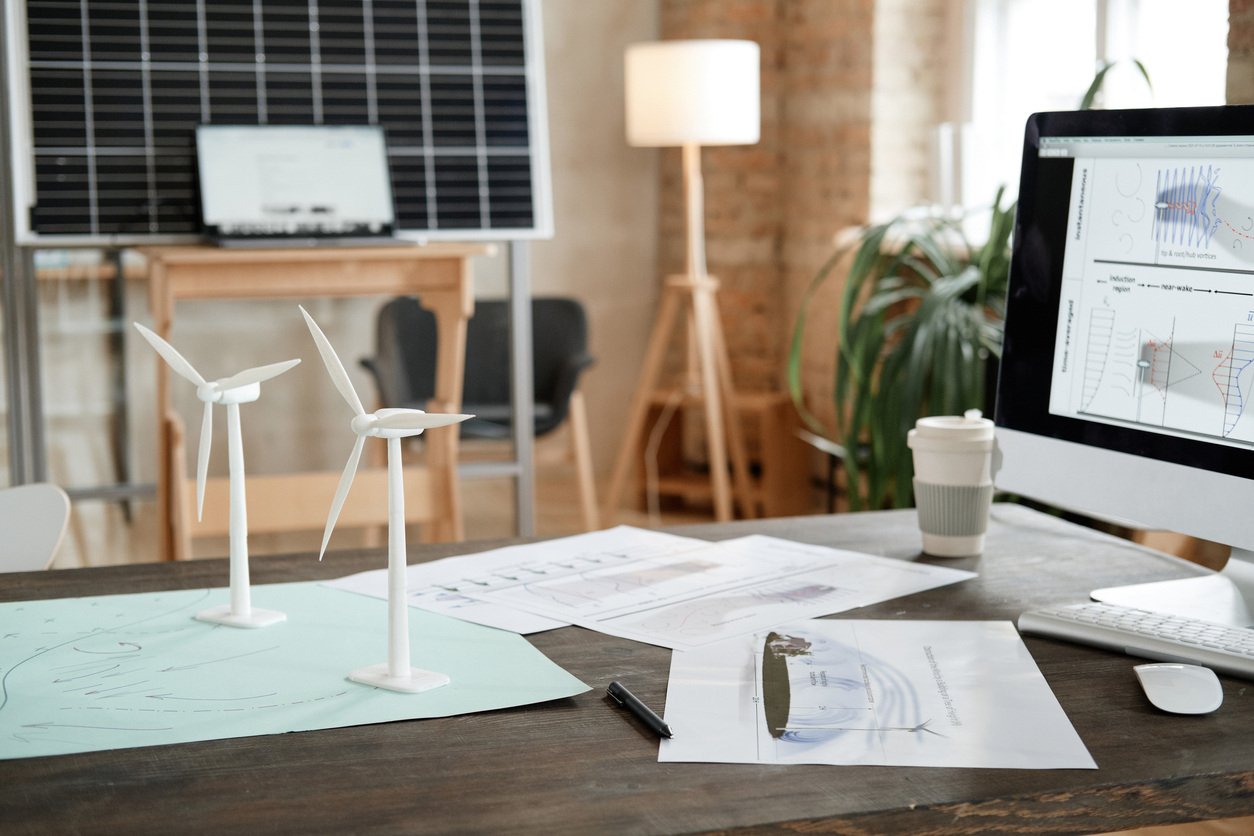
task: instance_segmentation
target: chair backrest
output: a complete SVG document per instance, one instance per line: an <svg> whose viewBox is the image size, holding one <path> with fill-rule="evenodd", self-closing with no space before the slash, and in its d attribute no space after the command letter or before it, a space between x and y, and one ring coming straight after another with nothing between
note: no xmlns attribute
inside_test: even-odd
<svg viewBox="0 0 1254 836"><path fill-rule="evenodd" d="M0 489L0 567L1 572L44 570L50 566L66 530L70 512L69 496L58 486L46 483L34 483Z"/></svg>
<svg viewBox="0 0 1254 836"><path fill-rule="evenodd" d="M538 408L536 433L541 435L565 419L569 400L581 371L593 362L587 351L588 334L585 310L576 299L543 296L532 300L533 360L533 396ZM377 356L366 363L375 375L383 403L388 406L422 405L435 394L436 318L412 297L401 297L388 302L379 312L376 339ZM509 305L506 300L478 300L467 330L463 406L469 411L479 408L508 405L510 398L510 350ZM494 416L506 414L492 409Z"/></svg>

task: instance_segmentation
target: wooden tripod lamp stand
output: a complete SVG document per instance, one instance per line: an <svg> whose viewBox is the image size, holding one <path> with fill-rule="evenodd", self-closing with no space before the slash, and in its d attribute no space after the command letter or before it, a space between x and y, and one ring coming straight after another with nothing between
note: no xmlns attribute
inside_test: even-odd
<svg viewBox="0 0 1254 836"><path fill-rule="evenodd" d="M700 157L701 145L755 144L760 137L759 46L750 40L677 40L631 45L625 54L627 140L634 146L682 148L687 218L687 262L685 274L668 277L638 386L630 409L628 427L612 476L605 512L607 521L615 518L625 483L640 455L640 443L672 334L681 310L686 314L688 342L688 393L703 403L712 493L717 520L732 519L733 499L728 470L729 449L737 499L745 516L756 515L746 454L735 407L731 371L717 307L717 281L707 273L704 246L704 215Z"/></svg>

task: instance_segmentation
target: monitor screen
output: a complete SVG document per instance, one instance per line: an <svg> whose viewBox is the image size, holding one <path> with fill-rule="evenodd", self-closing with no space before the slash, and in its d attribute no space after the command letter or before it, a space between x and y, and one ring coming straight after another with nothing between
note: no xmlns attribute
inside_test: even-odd
<svg viewBox="0 0 1254 836"><path fill-rule="evenodd" d="M203 231L210 236L346 236L391 234L394 222L393 198L390 184L386 142L381 126L300 125L296 126L204 125L197 127L196 142Z"/></svg>
<svg viewBox="0 0 1254 836"><path fill-rule="evenodd" d="M1249 550L1254 548L1254 527L1248 522L1254 502L1254 408L1244 415L1254 389L1254 106L1036 113L1027 123L995 419L998 426L998 488L1076 511L1145 528L1171 530Z"/></svg>

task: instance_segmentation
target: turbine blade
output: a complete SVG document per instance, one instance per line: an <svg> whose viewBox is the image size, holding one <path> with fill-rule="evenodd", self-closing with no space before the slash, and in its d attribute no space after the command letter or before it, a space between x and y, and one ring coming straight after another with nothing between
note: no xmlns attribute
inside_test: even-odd
<svg viewBox="0 0 1254 836"><path fill-rule="evenodd" d="M305 320L333 383L342 396L358 416L366 413L337 354L327 338L315 321L302 306L298 306Z"/></svg>
<svg viewBox="0 0 1254 836"><path fill-rule="evenodd" d="M340 479L327 520L319 556L320 562L325 552L332 532L352 483L364 444L367 436L358 436Z"/></svg>
<svg viewBox="0 0 1254 836"><path fill-rule="evenodd" d="M294 359L248 369L216 383L216 388L221 392L255 383L259 383L279 375L300 363L300 359Z"/></svg>
<svg viewBox="0 0 1254 836"><path fill-rule="evenodd" d="M210 453L212 437L212 424L213 404L205 401L204 405L197 463L197 518L200 522L203 518L203 505L207 474L207 469Z"/></svg>
<svg viewBox="0 0 1254 836"><path fill-rule="evenodd" d="M374 426L380 429L396 430L437 428L462 422L475 416L467 414L456 414L428 413L418 410L406 410L408 411L378 417Z"/></svg>
<svg viewBox="0 0 1254 836"><path fill-rule="evenodd" d="M174 371L199 387L205 385L206 381L184 357L165 340L154 332L135 321L134 326Z"/></svg>

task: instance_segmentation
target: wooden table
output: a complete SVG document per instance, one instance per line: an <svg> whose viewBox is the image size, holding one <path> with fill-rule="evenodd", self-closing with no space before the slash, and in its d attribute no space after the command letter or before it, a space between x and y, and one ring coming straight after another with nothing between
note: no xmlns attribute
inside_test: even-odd
<svg viewBox="0 0 1254 836"><path fill-rule="evenodd" d="M1027 645L1100 770L959 769L657 763L658 740L603 697L608 681L619 678L655 708L664 705L670 651L571 627L532 636L535 646L594 688L586 694L541 705L451 718L14 761L0 761L0 829L7 834L223 832L246 833L683 833L707 831L932 834L972 833L1092 833L1128 827L1250 814L1254 807L1254 688L1247 682L1222 676L1225 704L1215 714L1183 718L1150 707L1136 685L1130 656L1029 636ZM979 578L847 614L858 618L1013 619L1026 607L1085 598L1090 587L1183 575L1179 561L1017 506L998 505L983 558L944 562L979 572ZM756 532L908 559L919 558L915 513L895 511L692 526L676 531L716 539ZM0 590L0 601L218 585L226 570L218 559L12 575ZM306 554L255 560L255 583L335 577L379 565L379 554L365 550L318 562ZM412 547L411 560L465 552L468 547L439 544Z"/></svg>
<svg viewBox="0 0 1254 836"><path fill-rule="evenodd" d="M169 341L177 302L189 300L262 299L416 294L435 315L439 329L435 401L441 409L456 411L462 400L466 323L473 311L473 283L468 259L491 252L491 245L430 244L389 247L271 249L233 249L205 246L167 246L139 248L149 268L149 301L154 331ZM157 363L158 454L157 487L161 556L172 560L191 556L183 518L185 485L171 444L179 434L169 418L169 369L165 363ZM430 431L427 445L434 509L432 539L447 540L464 538L457 477L457 434L456 428ZM321 504L324 517L338 474L318 474L318 484L329 499ZM265 481L250 477L250 498L265 487ZM250 520L256 530L261 513L250 509ZM277 491L290 492L290 482L278 483ZM323 523L310 517L310 528L320 528ZM380 510L379 524L386 522L385 508ZM265 502L253 500L250 505L264 507ZM361 473L358 479L369 480L369 474Z"/></svg>

